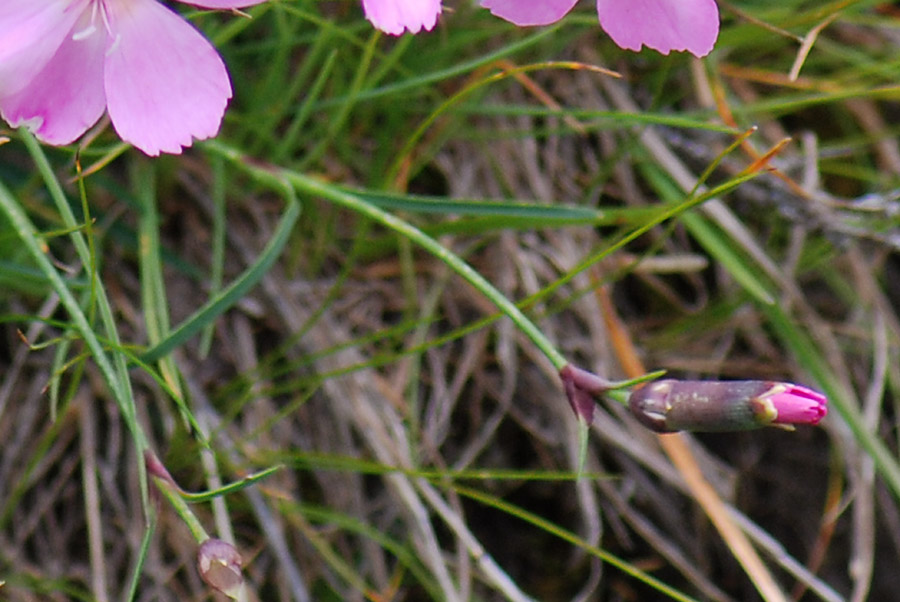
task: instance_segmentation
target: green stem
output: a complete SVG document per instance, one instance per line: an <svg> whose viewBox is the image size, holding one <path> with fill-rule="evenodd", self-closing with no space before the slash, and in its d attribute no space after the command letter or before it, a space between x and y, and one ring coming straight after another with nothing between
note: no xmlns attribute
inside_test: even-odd
<svg viewBox="0 0 900 602"><path fill-rule="evenodd" d="M69 290L62 278L44 253L41 243L42 239L39 233L7 189L0 183L0 209L6 214L32 258L46 277L73 321L75 328L85 341L122 411L141 452L146 446L146 441L143 433L137 424L133 406L121 403L130 397L128 384L120 380L112 363L76 299Z"/></svg>
<svg viewBox="0 0 900 602"><path fill-rule="evenodd" d="M169 502L175 511L185 523L198 543L202 543L210 538L208 534L186 502L177 488L173 483L165 478L155 475L151 475L155 485L162 494Z"/></svg>
<svg viewBox="0 0 900 602"><path fill-rule="evenodd" d="M215 318L237 303L246 293L262 279L280 255L300 214L301 207L291 186L275 174L266 172L270 177L256 179L269 185L283 194L286 204L286 208L273 234L254 263L229 284L212 296L190 316L177 326L169 330L164 338L152 346L141 356L141 360L148 363L156 361L165 356L180 345L213 322ZM232 159L231 155L221 152L227 158ZM232 160L239 163L239 159Z"/></svg>
<svg viewBox="0 0 900 602"><path fill-rule="evenodd" d="M13 223L18 234L59 296L75 324L76 329L85 341L100 369L131 433L138 457L142 457L143 451L148 446L146 436L138 423L134 399L124 355L114 351L121 347L114 316L100 279L92 244L87 241L81 231L82 223L77 220L40 144L26 128L20 128L19 133L34 161L63 220L64 227L70 231L70 238L91 282L91 299L96 302L99 315L106 336L114 352L109 357L94 332L93 321L86 316L54 266L45 255L42 236L31 222L17 201L6 188L0 186L0 204ZM138 467L142 501L147 513L149 509L145 474L143 462ZM149 521L149 513L144 517Z"/></svg>
<svg viewBox="0 0 900 602"><path fill-rule="evenodd" d="M359 213L395 231L423 248L444 263L496 305L500 311L512 320L516 325L550 361L558 371L568 362L553 344L521 310L480 274L458 256L418 228L396 216L389 213L353 194L306 175L287 170L274 171L248 160L235 150L214 141L206 143L205 147L225 157L255 178L267 182L288 181L297 192L322 198L334 204Z"/></svg>

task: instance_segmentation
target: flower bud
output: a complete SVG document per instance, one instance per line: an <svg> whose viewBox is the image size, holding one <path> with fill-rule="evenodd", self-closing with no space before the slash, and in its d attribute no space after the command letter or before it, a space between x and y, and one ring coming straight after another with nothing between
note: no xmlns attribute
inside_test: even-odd
<svg viewBox="0 0 900 602"><path fill-rule="evenodd" d="M769 425L779 425L789 429L794 424L816 424L827 414L827 400L824 395L795 384L764 381L685 381L666 379L651 383L632 393L629 400L629 407L633 415L646 427L657 432L695 431L716 432L747 430Z"/></svg>
<svg viewBox="0 0 900 602"><path fill-rule="evenodd" d="M200 545L197 558L198 570L202 578L209 586L236 600L243 585L242 569L242 560L238 552L233 545L219 539L209 538Z"/></svg>

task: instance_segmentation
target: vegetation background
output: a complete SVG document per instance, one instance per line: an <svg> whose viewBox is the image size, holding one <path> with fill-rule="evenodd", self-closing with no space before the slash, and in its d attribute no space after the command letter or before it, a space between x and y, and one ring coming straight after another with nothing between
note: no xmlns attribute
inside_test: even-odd
<svg viewBox="0 0 900 602"><path fill-rule="evenodd" d="M372 30L355 1L276 0L247 11L253 19L196 11L189 16L222 50L236 91L219 139L155 161L121 145L108 127L80 148L44 149L19 131L0 150L0 206L31 221L0 220L0 581L0 598L11 600L218 600L194 568L197 545L180 514L146 485L140 449L150 446L186 491L209 491L272 467L283 467L251 485L189 506L209 533L234 540L245 561L246 599L251 600L893 600L900 589L900 478L896 424L900 399L900 147L900 6L887 1L720 1L722 31L708 58L620 50L603 34L587 1L555 27L517 29L467 2L450 3L434 32L391 39ZM454 253L524 311L571 362L614 379L657 368L679 377L793 380L828 393L831 412L821 427L661 438L640 428L615 402L601 402L578 480L578 428L552 365L522 332L447 262Z"/></svg>

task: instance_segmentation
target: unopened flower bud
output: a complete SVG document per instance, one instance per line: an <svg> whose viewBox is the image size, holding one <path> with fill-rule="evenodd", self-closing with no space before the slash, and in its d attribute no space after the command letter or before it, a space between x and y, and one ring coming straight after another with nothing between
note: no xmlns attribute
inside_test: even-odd
<svg viewBox="0 0 900 602"><path fill-rule="evenodd" d="M793 424L816 424L827 414L827 400L824 395L795 384L764 381L685 381L665 379L647 385L631 394L629 404L632 414L646 427L657 432L696 431L717 432L747 430L769 425L783 426L790 429Z"/></svg>
<svg viewBox="0 0 900 602"><path fill-rule="evenodd" d="M198 569L201 577L208 585L233 599L237 599L243 583L242 570L242 560L240 555L233 545L219 539L211 538L203 542L199 549L197 559Z"/></svg>

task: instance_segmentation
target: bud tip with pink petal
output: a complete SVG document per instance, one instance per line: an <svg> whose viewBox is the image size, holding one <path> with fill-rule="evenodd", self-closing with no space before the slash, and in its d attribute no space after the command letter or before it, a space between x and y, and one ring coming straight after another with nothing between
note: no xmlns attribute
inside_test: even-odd
<svg viewBox="0 0 900 602"><path fill-rule="evenodd" d="M765 400L769 402L777 413L772 423L779 424L805 424L816 425L827 415L827 399L824 395L802 386L788 383L776 383L771 390L761 396Z"/></svg>

